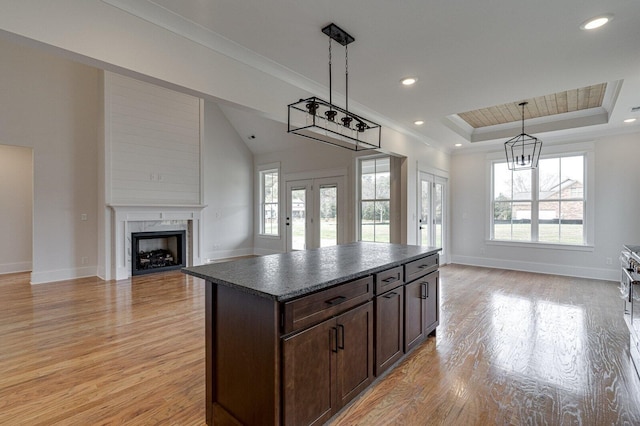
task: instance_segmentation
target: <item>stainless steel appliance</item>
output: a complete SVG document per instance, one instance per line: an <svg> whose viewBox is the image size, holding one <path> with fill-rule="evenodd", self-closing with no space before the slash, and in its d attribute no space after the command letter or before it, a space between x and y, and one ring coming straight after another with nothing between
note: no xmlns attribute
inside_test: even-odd
<svg viewBox="0 0 640 426"><path fill-rule="evenodd" d="M624 300L624 317L630 332L630 354L636 368L640 375L640 246L628 245L624 245L620 258L621 264L621 278L620 289L622 297Z"/></svg>

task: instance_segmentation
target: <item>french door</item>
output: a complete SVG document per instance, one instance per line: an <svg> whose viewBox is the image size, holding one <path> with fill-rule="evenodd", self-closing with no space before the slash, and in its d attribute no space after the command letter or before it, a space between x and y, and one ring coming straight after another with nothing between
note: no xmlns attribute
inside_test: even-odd
<svg viewBox="0 0 640 426"><path fill-rule="evenodd" d="M301 250L336 245L344 242L344 219L342 214L342 208L344 204L344 177L323 178L287 181L286 186L287 197L286 216L287 251Z"/></svg>
<svg viewBox="0 0 640 426"><path fill-rule="evenodd" d="M447 179L429 173L419 172L418 221L418 244L425 246L438 247L442 248L441 257L441 263L446 263L445 256L447 252L445 245L446 243L446 197L447 193L446 189Z"/></svg>

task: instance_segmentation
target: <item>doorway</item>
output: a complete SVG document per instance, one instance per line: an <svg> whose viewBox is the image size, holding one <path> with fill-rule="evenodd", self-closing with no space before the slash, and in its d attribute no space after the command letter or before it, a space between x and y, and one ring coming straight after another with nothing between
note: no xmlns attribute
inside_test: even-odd
<svg viewBox="0 0 640 426"><path fill-rule="evenodd" d="M0 145L0 206L0 233L3 237L0 241L0 274L5 273L24 272L32 270L33 244L33 179L34 174L33 161L33 149L15 146Z"/></svg>
<svg viewBox="0 0 640 426"><path fill-rule="evenodd" d="M447 191L447 179L443 177L420 171L419 175L418 198L418 239L418 244L425 246L438 247L442 248L440 255L442 264L447 263L446 255L447 251L446 245L447 225L446 221Z"/></svg>
<svg viewBox="0 0 640 426"><path fill-rule="evenodd" d="M287 201L286 206L286 252L338 245L345 241L344 200L344 176L292 180L286 182Z"/></svg>

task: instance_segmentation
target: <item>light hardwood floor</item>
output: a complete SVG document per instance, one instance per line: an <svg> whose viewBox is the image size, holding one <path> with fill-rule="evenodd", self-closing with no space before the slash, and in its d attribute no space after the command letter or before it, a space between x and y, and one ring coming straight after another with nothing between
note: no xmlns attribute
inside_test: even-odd
<svg viewBox="0 0 640 426"><path fill-rule="evenodd" d="M392 425L583 424L587 425L640 424L640 382L628 355L628 340L616 283L452 265L441 268L441 321L436 338L430 338L332 421L332 425ZM28 274L0 275L0 425L96 425L119 424L142 425L204 425L204 282L173 272L115 282L86 279L33 286L28 285Z"/></svg>

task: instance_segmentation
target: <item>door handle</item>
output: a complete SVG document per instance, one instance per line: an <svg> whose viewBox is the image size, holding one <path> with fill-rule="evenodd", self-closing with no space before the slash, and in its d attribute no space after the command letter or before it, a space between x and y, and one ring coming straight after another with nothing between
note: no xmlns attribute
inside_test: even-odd
<svg viewBox="0 0 640 426"><path fill-rule="evenodd" d="M395 277L391 277L381 280L387 284L395 282L399 280L399 272L398 275Z"/></svg>
<svg viewBox="0 0 640 426"><path fill-rule="evenodd" d="M344 350L345 346L345 334L344 327L341 323L337 325L336 342L337 348L340 349ZM337 334L341 334L341 345L338 345L338 339ZM341 333L340 332L341 329Z"/></svg>
<svg viewBox="0 0 640 426"><path fill-rule="evenodd" d="M333 334L333 339L332 339L335 346L332 345L332 352L337 353L338 351L338 332L336 327L332 327L331 329Z"/></svg>
<svg viewBox="0 0 640 426"><path fill-rule="evenodd" d="M326 301L325 303L330 305L333 306L337 305L345 301L346 299L346 297L342 296L338 296L336 297Z"/></svg>
<svg viewBox="0 0 640 426"><path fill-rule="evenodd" d="M421 285L421 299L427 299L428 295L428 289L427 282L422 282Z"/></svg>
<svg viewBox="0 0 640 426"><path fill-rule="evenodd" d="M398 295L396 294L398 293L392 292L385 294L383 297L387 299L390 299Z"/></svg>

